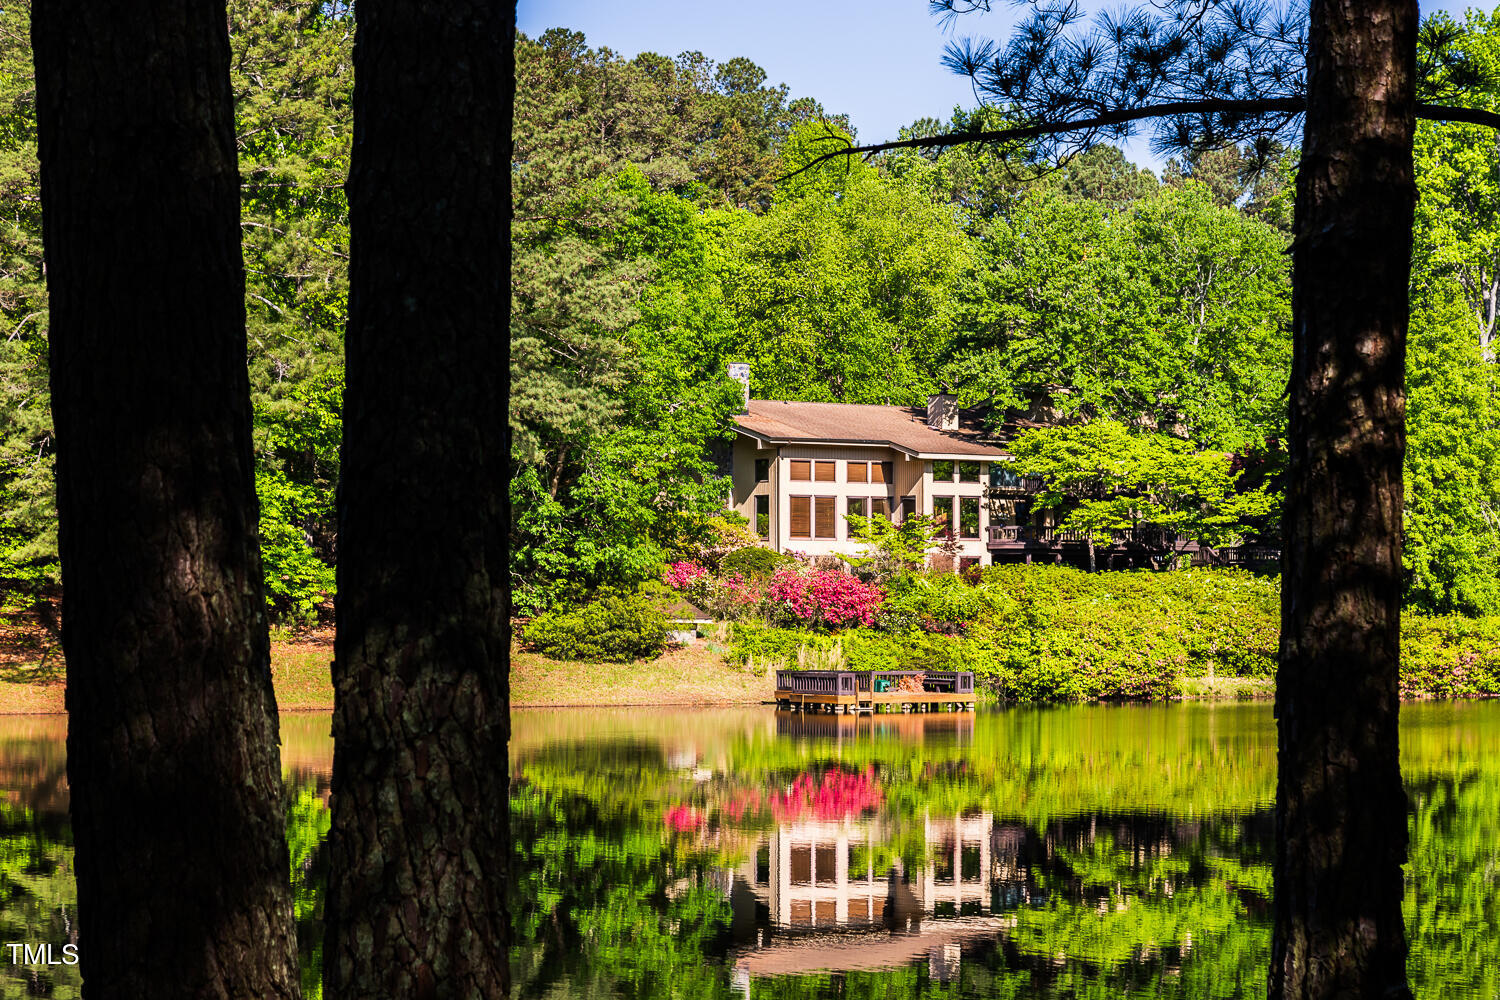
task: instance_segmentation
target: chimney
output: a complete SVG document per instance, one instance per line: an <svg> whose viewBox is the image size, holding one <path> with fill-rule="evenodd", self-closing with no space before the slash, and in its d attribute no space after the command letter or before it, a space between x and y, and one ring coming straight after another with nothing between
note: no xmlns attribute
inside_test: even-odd
<svg viewBox="0 0 1500 1000"><path fill-rule="evenodd" d="M729 378L741 383L743 390L743 405L740 413L748 413L750 398L750 365L746 363L728 363L727 372Z"/></svg>
<svg viewBox="0 0 1500 1000"><path fill-rule="evenodd" d="M945 392L929 396L927 406L927 423L930 428L945 431L956 431L959 426L959 410L956 396Z"/></svg>

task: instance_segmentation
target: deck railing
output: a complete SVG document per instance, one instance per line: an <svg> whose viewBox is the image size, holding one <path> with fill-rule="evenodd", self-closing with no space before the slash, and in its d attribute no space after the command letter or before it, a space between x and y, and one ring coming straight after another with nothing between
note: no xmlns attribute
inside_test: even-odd
<svg viewBox="0 0 1500 1000"><path fill-rule="evenodd" d="M963 697L972 697L974 690L974 677L971 671L845 671L777 670L776 685L779 691L805 695L867 695L877 693L898 693L903 677L921 677L924 693L951 694Z"/></svg>
<svg viewBox="0 0 1500 1000"><path fill-rule="evenodd" d="M987 543L992 546L1007 544L1049 546L1087 544L1092 533L1084 531L1027 525L989 525ZM1133 546L1187 552L1197 552L1197 542L1175 533L1153 528L1139 528L1108 532L1094 538L1099 547L1119 546Z"/></svg>
<svg viewBox="0 0 1500 1000"><path fill-rule="evenodd" d="M856 673L851 671L813 671L777 670L777 689L798 694L817 695L854 695L856 691Z"/></svg>

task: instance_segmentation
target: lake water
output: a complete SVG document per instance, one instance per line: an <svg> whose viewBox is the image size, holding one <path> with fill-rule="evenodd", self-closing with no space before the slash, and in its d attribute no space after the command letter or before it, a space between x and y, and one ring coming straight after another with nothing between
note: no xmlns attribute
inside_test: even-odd
<svg viewBox="0 0 1500 1000"><path fill-rule="evenodd" d="M516 994L525 997L983 998L1252 997L1263 995L1269 943L1275 732L1266 704L1170 705L985 711L967 716L795 717L764 708L688 711L519 711L513 716L512 804L518 858L514 893ZM1411 802L1411 855L1406 902L1413 983L1419 997L1498 1000L1500 982L1500 702L1403 706L1403 767ZM61 717L0 719L0 881L0 941L66 942L75 912ZM326 715L288 715L282 721L294 884L307 994L315 997L331 745ZM73 969L5 967L0 996L78 996Z"/></svg>

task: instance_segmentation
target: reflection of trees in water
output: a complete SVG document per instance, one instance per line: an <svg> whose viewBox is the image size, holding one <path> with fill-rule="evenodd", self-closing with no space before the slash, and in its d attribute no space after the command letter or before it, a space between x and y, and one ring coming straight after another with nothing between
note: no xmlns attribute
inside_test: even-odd
<svg viewBox="0 0 1500 1000"><path fill-rule="evenodd" d="M1500 776L1492 759L1483 769L1473 765L1457 775L1426 775L1407 784L1411 813L1407 888L1403 907L1411 948L1408 968L1418 997L1446 997L1445 989L1454 984L1467 984L1468 996L1483 998L1500 996L1500 838L1495 827L1500 814Z"/></svg>
<svg viewBox="0 0 1500 1000"><path fill-rule="evenodd" d="M1270 816L1263 804L1268 758L1248 751L1220 769L1221 752L1191 740L1129 741L1125 720L1154 710L1006 714L999 729L981 713L972 735L835 733L778 738L768 720L755 736L716 743L702 735L538 743L517 757L513 803L518 875L510 902L517 921L517 996L769 998L940 996L1000 998L1210 998L1257 995L1263 990L1268 944ZM1500 996L1500 731L1473 722L1475 711L1500 721L1500 705L1452 709L1422 705L1403 711L1432 721L1403 735L1413 831L1406 910L1412 945L1411 976L1419 998ZM880 806L858 818L869 837L852 836L846 863L850 872L872 874L886 897L802 930L779 927L755 880L768 878L774 816L746 808L736 822L727 808L745 788L783 791L801 774L821 775L836 767L853 774L872 767L883 794ZM67 941L75 910L61 736L53 740L0 740L0 941ZM319 992L328 782L326 762L310 751L287 768L288 837L305 994L315 999ZM922 934L936 928L898 967L737 979L730 956L780 943L861 941L860 930L902 940L908 914ZM51 988L53 997L77 997L77 977L55 966L31 983L23 969L0 972L0 998ZM686 834L665 836L662 813L677 801L690 803L710 820ZM976 878L983 867L987 892L981 908L967 897L944 910L942 884ZM974 840L943 831L957 816L970 823L990 811L987 860ZM808 838L807 873L836 871L835 851ZM1004 923L975 937L945 931L980 918ZM1095 716L1119 730L1119 739L1100 740ZM923 881L935 882L930 909Z"/></svg>
<svg viewBox="0 0 1500 1000"><path fill-rule="evenodd" d="M66 814L65 780L50 767L37 771L38 783L35 787L13 786L12 798L55 805L56 787L61 780L64 812L50 808L44 811L11 802L0 803L0 942L52 943L55 958L61 962L63 944L77 944L76 893L72 863L72 842ZM0 979L0 997L47 996L67 1000L80 996L81 980L76 966L27 967L10 963L9 952L0 953L4 971Z"/></svg>
<svg viewBox="0 0 1500 1000"><path fill-rule="evenodd" d="M973 738L920 741L845 732L760 735L722 745L622 740L629 763L612 760L613 745L546 745L518 760L518 838L528 879L518 886L521 996L667 995L674 976L692 985L678 995L784 997L920 995L946 978L955 997L1234 997L1263 991L1269 944L1271 816L1265 804L1273 759L1236 724L1226 748L1196 740L1157 740L1100 739L1078 713L1053 723L1040 714L1007 719L1003 732L1022 739L1008 748L982 715ZM1433 727L1407 743L1409 771L1436 768L1442 778L1413 780L1413 889L1407 902L1413 942L1412 975L1419 996L1489 997L1496 989L1484 976L1500 965L1495 823L1500 813L1500 756L1475 743L1472 727ZM804 929L781 927L753 880L768 877L774 818L742 809L746 788L783 789L804 773L820 777L830 767L852 772L872 768L885 795L879 809L859 820L880 836L850 838L846 876L876 882L840 925L836 900L827 922L809 907ZM919 879L973 869L975 848L923 843L924 817L972 816L981 807L993 810L985 917L1008 921L1002 929L926 942L898 967L788 976L754 975L733 963L744 952L801 942L834 949L869 934L889 936L894 897L923 912L920 932L976 921L977 915L924 909ZM808 840L796 863L809 882L839 867L837 847ZM690 832L664 837L661 811L687 802L704 820ZM1105 717L1112 727L1131 715L1124 711Z"/></svg>
<svg viewBox="0 0 1500 1000"><path fill-rule="evenodd" d="M633 751L633 764L616 772L604 758L585 771L569 752L543 753L524 762L512 802L521 873L512 902L520 951L518 995L852 996L949 979L961 996L1230 996L1264 979L1270 931L1263 915L1268 884L1269 819L1263 813L1191 819L1139 812L1060 818L1041 824L992 821L987 814L895 815L892 809L862 820L808 821L756 831L706 830L670 836L663 828L660 807L697 788L700 805L713 795L713 778L685 778L696 763ZM923 935L916 966L784 978L750 973L755 966L725 958L783 948L790 972L804 943L824 965L857 929L891 940L892 930ZM883 763L877 766L884 788L901 787L905 803L929 786L940 800L973 777L962 760ZM914 865L873 841L923 830ZM988 918L979 936L942 934L948 917L954 927ZM771 883L784 872L786 884L772 900ZM986 819L982 842L973 831L980 815ZM794 777L768 774L768 786Z"/></svg>
<svg viewBox="0 0 1500 1000"><path fill-rule="evenodd" d="M330 826L329 797L329 779L325 772L295 771L283 777L283 784L287 817L286 825L299 960L304 1000L318 1000L322 994L321 962L323 939L323 909L328 870L327 836Z"/></svg>

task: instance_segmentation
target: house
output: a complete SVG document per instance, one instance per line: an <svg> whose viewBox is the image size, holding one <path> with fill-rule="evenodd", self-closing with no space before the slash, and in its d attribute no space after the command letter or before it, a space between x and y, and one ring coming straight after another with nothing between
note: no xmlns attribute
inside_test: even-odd
<svg viewBox="0 0 1500 1000"><path fill-rule="evenodd" d="M1280 554L1272 547L1251 544L1209 551L1190 538L1150 527L1118 531L1101 538L1058 527L1065 512L1034 506L1042 483L1016 474L1005 441L1018 430L1053 423L1058 416L1040 404L1023 413L1007 413L1000 433L988 430L979 411L961 409L951 394L930 395L925 407L761 400L749 398L749 365L731 363L729 374L744 386L744 409L732 419L736 433L730 458L730 508L742 514L769 548L814 556L853 554L861 544L850 535L847 516L881 514L896 522L913 513L935 516L948 527L956 553L956 569L1006 562L1041 561L1107 569L1165 565L1184 556L1195 561L1261 567L1274 564Z"/></svg>
<svg viewBox="0 0 1500 1000"><path fill-rule="evenodd" d="M954 395L932 395L926 407L750 400L748 365L730 365L730 376L745 385L745 409L733 418L737 434L732 450L730 507L742 514L772 550L824 555L854 552L860 544L851 538L846 516L882 514L897 521L911 513L936 516L951 528L960 567L990 562L988 538L992 527L1015 526L1026 507L999 497L999 493L1022 493L1020 480L1007 468L1011 457L1001 443L988 436L973 414L960 410Z"/></svg>

